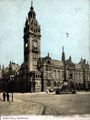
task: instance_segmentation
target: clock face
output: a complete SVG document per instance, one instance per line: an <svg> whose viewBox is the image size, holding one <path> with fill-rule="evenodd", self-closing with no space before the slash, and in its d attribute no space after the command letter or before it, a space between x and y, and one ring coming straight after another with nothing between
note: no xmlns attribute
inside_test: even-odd
<svg viewBox="0 0 90 120"><path fill-rule="evenodd" d="M37 42L34 41L33 45L36 49L37 47Z"/></svg>

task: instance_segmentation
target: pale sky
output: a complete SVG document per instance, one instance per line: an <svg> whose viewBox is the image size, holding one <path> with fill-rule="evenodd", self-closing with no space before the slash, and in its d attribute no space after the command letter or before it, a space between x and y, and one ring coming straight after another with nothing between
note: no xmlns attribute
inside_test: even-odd
<svg viewBox="0 0 90 120"><path fill-rule="evenodd" d="M89 31L90 23L90 10L89 6L90 6L89 2L90 2L89 0L33 0L33 3L34 9L36 13L36 17L41 27L41 36L42 34L41 41L41 57L42 57L46 56L49 51L51 58L59 60L61 60L62 48L62 46L64 46L65 54L66 54L66 58L67 60L70 55L72 56L72 61L76 63L80 62L81 57L86 60L90 62L90 29ZM23 53L23 31L26 18L30 9L31 4L31 0L0 0L0 29L1 27L0 34L0 64L3 65L8 66L8 65L11 59L12 60L16 63L20 64L23 63L24 54ZM67 37L66 33L69 33L69 36Z"/></svg>

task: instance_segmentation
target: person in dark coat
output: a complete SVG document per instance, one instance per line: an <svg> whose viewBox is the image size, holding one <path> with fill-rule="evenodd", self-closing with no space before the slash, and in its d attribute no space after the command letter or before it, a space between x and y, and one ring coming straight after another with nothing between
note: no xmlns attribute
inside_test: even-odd
<svg viewBox="0 0 90 120"><path fill-rule="evenodd" d="M3 92L3 101L5 101L6 97L5 92Z"/></svg>
<svg viewBox="0 0 90 120"><path fill-rule="evenodd" d="M9 101L9 93L7 91L7 101Z"/></svg>

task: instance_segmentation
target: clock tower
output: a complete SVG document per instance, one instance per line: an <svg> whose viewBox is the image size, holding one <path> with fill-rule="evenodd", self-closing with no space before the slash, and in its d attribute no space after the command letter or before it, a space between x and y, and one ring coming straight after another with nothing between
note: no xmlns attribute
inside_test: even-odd
<svg viewBox="0 0 90 120"><path fill-rule="evenodd" d="M40 31L40 26L39 26L36 18L36 14L33 7L33 3L31 1L31 6L30 10L28 14L28 18L26 18L26 21L24 29L24 63L26 67L27 65L28 71L28 72L37 71L37 62L40 57L40 36L41 38Z"/></svg>

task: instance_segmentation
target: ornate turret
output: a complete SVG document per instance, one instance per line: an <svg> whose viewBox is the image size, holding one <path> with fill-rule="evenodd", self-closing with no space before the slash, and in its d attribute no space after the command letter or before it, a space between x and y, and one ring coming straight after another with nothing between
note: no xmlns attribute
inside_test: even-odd
<svg viewBox="0 0 90 120"><path fill-rule="evenodd" d="M70 55L69 57L69 61L73 60L72 59Z"/></svg>
<svg viewBox="0 0 90 120"><path fill-rule="evenodd" d="M26 20L24 30L24 38L28 33L29 32L34 33L40 35L40 26L39 26L36 18L36 14L33 7L33 2L31 0L31 5L30 10L28 14L28 18L26 18Z"/></svg>
<svg viewBox="0 0 90 120"><path fill-rule="evenodd" d="M48 54L48 59L49 57L49 52Z"/></svg>
<svg viewBox="0 0 90 120"><path fill-rule="evenodd" d="M40 36L41 38L40 31L40 24L39 26L36 18L36 14L34 10L33 3L32 1L31 4L30 10L28 14L28 18L27 16L24 29L24 63L28 69L29 73L31 71L37 70L37 62L40 57Z"/></svg>
<svg viewBox="0 0 90 120"><path fill-rule="evenodd" d="M30 13L29 11L28 15L29 19L31 18L35 18L36 16L36 14L33 7L33 1L31 1Z"/></svg>
<svg viewBox="0 0 90 120"><path fill-rule="evenodd" d="M4 65L3 64L2 69L4 69Z"/></svg>

